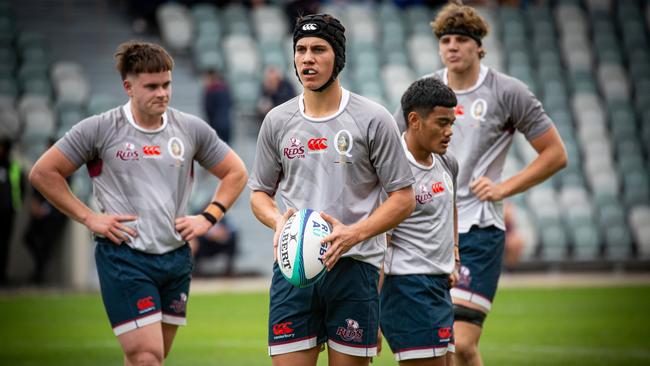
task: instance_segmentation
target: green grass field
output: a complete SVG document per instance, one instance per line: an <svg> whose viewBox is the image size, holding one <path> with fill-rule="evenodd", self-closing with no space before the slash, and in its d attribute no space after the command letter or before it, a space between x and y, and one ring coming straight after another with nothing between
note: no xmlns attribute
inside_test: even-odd
<svg viewBox="0 0 650 366"><path fill-rule="evenodd" d="M580 365L650 365L650 286L631 286L627 287L540 289L503 289L499 292L494 309L488 320L481 348L486 365L550 365L557 366ZM109 326L98 294L83 295L54 295L4 296L0 301L0 365L121 365L121 352ZM264 293L196 295L190 297L188 326L180 329L167 365L270 365L266 344L266 327L268 296ZM382 356L375 359L373 365L396 365L385 341ZM322 353L319 365L327 365L326 353Z"/></svg>

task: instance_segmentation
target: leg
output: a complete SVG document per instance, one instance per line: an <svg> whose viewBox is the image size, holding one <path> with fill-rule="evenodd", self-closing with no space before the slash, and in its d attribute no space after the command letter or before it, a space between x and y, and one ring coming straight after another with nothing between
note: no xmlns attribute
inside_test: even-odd
<svg viewBox="0 0 650 366"><path fill-rule="evenodd" d="M481 366L483 365L480 354L478 349L478 345L482 330L482 328L478 325L463 321L455 321L454 330L456 341L455 348L456 346L455 361L456 365L461 366Z"/></svg>
<svg viewBox="0 0 650 366"><path fill-rule="evenodd" d="M371 357L354 356L342 353L328 347L328 355L329 359L328 366L365 366L369 365Z"/></svg>
<svg viewBox="0 0 650 366"><path fill-rule="evenodd" d="M124 362L125 366L155 366L162 365L164 356L163 334L160 321L133 330L122 334L118 336L118 340L122 348L124 355Z"/></svg>
<svg viewBox="0 0 650 366"><path fill-rule="evenodd" d="M162 323L162 330L164 346L164 358L166 358L169 353L179 325L168 324L166 323Z"/></svg>
<svg viewBox="0 0 650 366"><path fill-rule="evenodd" d="M320 351L320 347L314 347L314 348L282 354L272 356L272 366L315 366L317 362L318 356Z"/></svg>
<svg viewBox="0 0 650 366"><path fill-rule="evenodd" d="M436 357L421 359L414 359L402 361L398 361L400 366L447 366L446 359L447 361L447 355ZM447 353L450 354L452 353Z"/></svg>

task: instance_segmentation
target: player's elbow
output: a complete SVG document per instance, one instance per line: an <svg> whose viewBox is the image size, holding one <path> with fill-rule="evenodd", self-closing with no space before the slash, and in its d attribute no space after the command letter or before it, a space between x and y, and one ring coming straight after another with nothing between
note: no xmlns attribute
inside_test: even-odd
<svg viewBox="0 0 650 366"><path fill-rule="evenodd" d="M555 153L556 156L554 160L555 164L555 171L558 171L566 167L568 163L568 154L566 149L562 143L558 148L556 154Z"/></svg>

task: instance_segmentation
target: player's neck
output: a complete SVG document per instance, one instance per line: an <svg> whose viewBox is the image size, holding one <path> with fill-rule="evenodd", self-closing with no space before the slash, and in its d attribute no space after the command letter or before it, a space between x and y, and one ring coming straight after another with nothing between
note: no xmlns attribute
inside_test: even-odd
<svg viewBox="0 0 650 366"><path fill-rule="evenodd" d="M135 124L144 129L151 130L155 130L161 127L163 123L162 115L152 115L144 113L140 111L132 105L131 108L134 119Z"/></svg>
<svg viewBox="0 0 650 366"><path fill-rule="evenodd" d="M476 62L466 69L460 72L455 72L449 69L447 75L448 86L453 90L465 90L470 88L476 84L478 80L480 72L480 62Z"/></svg>
<svg viewBox="0 0 650 366"><path fill-rule="evenodd" d="M429 166L433 163L432 158L432 153L420 147L416 139L415 134L407 132L404 137L405 137L406 144L409 151L413 157L416 161L418 163L425 166Z"/></svg>
<svg viewBox="0 0 650 366"><path fill-rule="evenodd" d="M329 116L335 114L339 109L342 96L342 89L337 78L327 89L321 92L316 92L306 89L304 91L304 115L314 118L320 118Z"/></svg>

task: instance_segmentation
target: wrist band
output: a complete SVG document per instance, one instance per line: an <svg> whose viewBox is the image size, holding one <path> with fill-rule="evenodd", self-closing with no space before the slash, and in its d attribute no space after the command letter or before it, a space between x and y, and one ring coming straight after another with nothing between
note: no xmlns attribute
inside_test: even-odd
<svg viewBox="0 0 650 366"><path fill-rule="evenodd" d="M213 225L217 223L217 219L211 214L207 212L203 212L200 214L204 217Z"/></svg>
<svg viewBox="0 0 650 366"><path fill-rule="evenodd" d="M225 206L219 202L217 201L213 201L210 203L216 206L225 214L227 210Z"/></svg>

